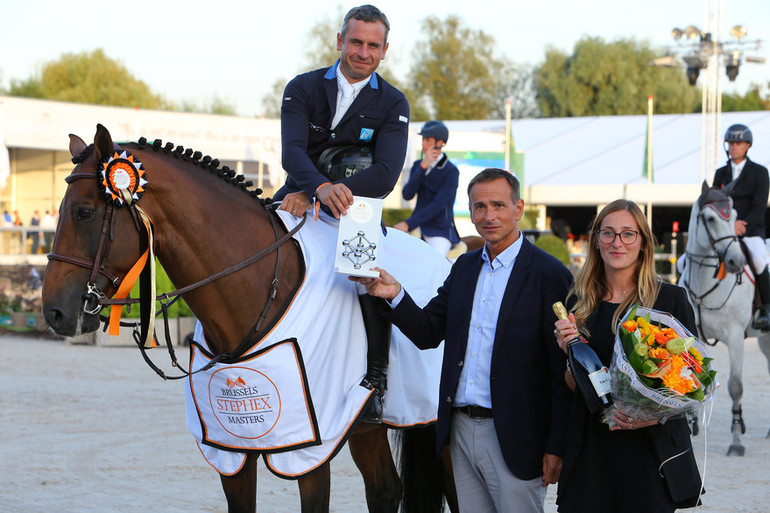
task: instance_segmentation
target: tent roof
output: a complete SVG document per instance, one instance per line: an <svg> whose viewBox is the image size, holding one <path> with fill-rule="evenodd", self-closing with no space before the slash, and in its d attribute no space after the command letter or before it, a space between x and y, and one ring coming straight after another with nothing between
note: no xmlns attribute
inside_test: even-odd
<svg viewBox="0 0 770 513"><path fill-rule="evenodd" d="M647 179L642 176L647 124L647 115L527 119L511 121L516 149L524 151L524 188L529 202L551 205L598 205L618 197L625 197L646 203L648 192ZM653 165L654 183L652 191L654 204L690 205L698 195L703 178L701 167L702 114L653 115ZM755 144L748 153L751 159L767 167L770 163L770 111L721 113L718 137L720 149L724 130L733 123L744 123L752 129ZM479 132L495 136L499 146L504 144L505 122L499 121L456 121L447 123L450 131L449 150L462 149L463 138ZM710 184L715 170L705 170L705 178Z"/></svg>

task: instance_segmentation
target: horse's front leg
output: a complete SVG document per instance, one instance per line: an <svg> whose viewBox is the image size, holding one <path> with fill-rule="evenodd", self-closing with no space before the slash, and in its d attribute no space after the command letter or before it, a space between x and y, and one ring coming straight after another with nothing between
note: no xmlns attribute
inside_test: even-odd
<svg viewBox="0 0 770 513"><path fill-rule="evenodd" d="M326 462L311 473L299 478L298 483L300 493L301 505L301 513L328 513L330 501L330 463Z"/></svg>
<svg viewBox="0 0 770 513"><path fill-rule="evenodd" d="M395 465L393 461L387 435L387 428L380 426L373 427L361 426L349 440L348 444L352 458L360 471L364 481L368 509L370 513L396 513L401 499L401 485Z"/></svg>
<svg viewBox="0 0 770 513"><path fill-rule="evenodd" d="M727 455L733 455L743 456L745 453L745 448L742 443L741 436L746 430L742 414L741 402L743 393L742 377L742 373L744 353L744 342L743 335L737 335L733 334L728 343L730 358L730 375L728 381L728 389L732 402L732 422L731 431L733 435L733 440L727 451Z"/></svg>
<svg viewBox="0 0 770 513"><path fill-rule="evenodd" d="M239 472L232 476L220 476L223 488L228 504L228 513L256 513L256 483L257 473L256 468L257 460L257 456L253 454L248 454L244 466Z"/></svg>

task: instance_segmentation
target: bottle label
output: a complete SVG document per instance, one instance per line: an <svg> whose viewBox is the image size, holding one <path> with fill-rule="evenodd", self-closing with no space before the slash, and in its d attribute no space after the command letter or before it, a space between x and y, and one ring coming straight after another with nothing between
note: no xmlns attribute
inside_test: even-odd
<svg viewBox="0 0 770 513"><path fill-rule="evenodd" d="M588 375L588 376L596 392L598 397L603 397L611 392L611 383L609 371L606 367L601 367L603 368Z"/></svg>

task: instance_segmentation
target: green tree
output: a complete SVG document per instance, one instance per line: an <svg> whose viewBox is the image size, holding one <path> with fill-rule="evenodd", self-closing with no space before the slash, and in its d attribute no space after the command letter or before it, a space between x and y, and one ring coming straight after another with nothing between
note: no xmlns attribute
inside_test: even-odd
<svg viewBox="0 0 770 513"><path fill-rule="evenodd" d="M540 117L538 106L536 100L534 67L505 62L504 67L499 70L500 80L500 86L495 95L496 99L492 114L493 118L505 118L505 105L507 100L511 100L511 118L516 119Z"/></svg>
<svg viewBox="0 0 770 513"><path fill-rule="evenodd" d="M26 80L20 81L12 80L9 95L73 102L146 108L151 109L162 108L167 106L161 97L152 93L149 87L143 81L136 79L133 75L123 64L106 56L102 48L91 52L73 53L65 53L57 60L44 64L38 73Z"/></svg>
<svg viewBox="0 0 770 513"><path fill-rule="evenodd" d="M273 82L270 92L264 95L261 99L264 116L269 119L275 119L279 118L283 92L288 81L282 77Z"/></svg>
<svg viewBox="0 0 770 513"><path fill-rule="evenodd" d="M302 71L309 71L329 66L335 62L339 57L339 52L336 47L337 35L341 28L343 18L347 11L342 6L338 4L333 12L327 11L324 16L318 18L308 33L307 42L307 52L305 61Z"/></svg>
<svg viewBox="0 0 770 513"><path fill-rule="evenodd" d="M492 116L495 108L499 102L498 94L501 87L499 70L507 64L504 60L494 57L495 39L480 30L474 30L466 26L460 17L451 14L444 21L434 16L427 17L422 23L423 40L417 43L414 60L410 73L410 88L420 93L417 102L418 106L428 109L434 118L448 120L487 119Z"/></svg>
<svg viewBox="0 0 770 513"><path fill-rule="evenodd" d="M761 93L761 87L753 83L747 92L743 95L736 93L722 95L722 112L739 111L751 111L770 110L770 95L767 94L763 97Z"/></svg>
<svg viewBox="0 0 770 513"><path fill-rule="evenodd" d="M215 94L208 100L200 104L191 100L183 100L180 105L172 105L171 108L173 110L194 113L215 114L233 116L237 116L237 110L235 104Z"/></svg>
<svg viewBox="0 0 770 513"><path fill-rule="evenodd" d="M535 71L535 84L538 105L543 117L552 117L641 114L646 112L647 96L651 94L655 97L655 113L687 113L697 111L702 94L699 89L690 87L682 69L657 67L648 64L656 57L656 52L645 43L624 39L608 43L597 37L586 37L576 43L571 56L552 48L546 51L545 61Z"/></svg>

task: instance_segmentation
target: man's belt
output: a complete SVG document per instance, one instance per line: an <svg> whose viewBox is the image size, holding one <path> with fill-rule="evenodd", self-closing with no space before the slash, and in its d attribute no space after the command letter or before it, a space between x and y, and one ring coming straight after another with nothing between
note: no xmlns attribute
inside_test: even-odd
<svg viewBox="0 0 770 513"><path fill-rule="evenodd" d="M453 408L453 410L458 412L463 413L472 418L492 418L493 416L492 409L474 405L469 405L465 406L457 407Z"/></svg>

